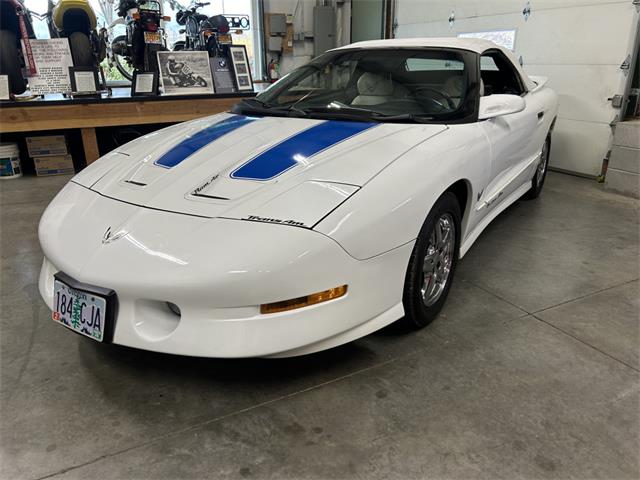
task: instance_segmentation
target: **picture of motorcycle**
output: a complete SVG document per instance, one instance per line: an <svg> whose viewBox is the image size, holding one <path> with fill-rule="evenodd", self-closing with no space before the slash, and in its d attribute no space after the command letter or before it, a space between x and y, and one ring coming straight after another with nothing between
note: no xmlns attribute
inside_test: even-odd
<svg viewBox="0 0 640 480"><path fill-rule="evenodd" d="M8 75L11 94L22 94L26 89L26 82L22 73L22 67L26 66L29 73L36 74L36 69L28 40L35 39L32 23L31 14L20 0L0 0L0 74ZM21 40L25 40L25 53L23 58Z"/></svg>
<svg viewBox="0 0 640 480"><path fill-rule="evenodd" d="M176 60L175 56L171 55L167 57L167 63L165 64L165 68L168 75L173 84L178 87L191 87L195 86L202 87L207 87L208 83L200 76L195 76L190 67L184 63Z"/></svg>
<svg viewBox="0 0 640 480"><path fill-rule="evenodd" d="M115 65L125 78L131 80L134 71L143 72L159 72L156 52L165 50L165 35L162 22L171 20L162 15L161 3L154 0L144 0L139 2L135 0L120 0L118 11L119 19L108 27L111 32L117 24L122 24L126 25L126 34L117 36L111 41L110 50L110 63Z"/></svg>

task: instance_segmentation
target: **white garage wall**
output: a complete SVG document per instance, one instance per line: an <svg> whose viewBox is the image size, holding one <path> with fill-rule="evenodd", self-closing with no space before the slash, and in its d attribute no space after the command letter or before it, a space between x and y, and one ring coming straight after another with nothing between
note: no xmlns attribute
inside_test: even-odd
<svg viewBox="0 0 640 480"><path fill-rule="evenodd" d="M523 58L525 71L529 74L549 76L549 85L560 95L560 109L553 140L551 165L557 168L588 175L600 174L602 161L610 147L613 133L609 124L621 111L612 107L607 98L623 93L627 77L619 67L627 55L632 53L632 46L638 23L638 8L632 4L632 0L530 0L531 14L526 22L522 14L527 1L503 0L396 0L397 37L455 36L460 33L507 29L516 29L515 54ZM451 28L448 19L453 10L455 15L455 22Z"/></svg>

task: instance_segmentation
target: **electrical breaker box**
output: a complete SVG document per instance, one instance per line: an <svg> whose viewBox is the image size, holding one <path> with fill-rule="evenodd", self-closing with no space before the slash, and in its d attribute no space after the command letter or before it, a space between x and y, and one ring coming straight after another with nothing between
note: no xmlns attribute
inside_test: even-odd
<svg viewBox="0 0 640 480"><path fill-rule="evenodd" d="M314 7L314 56L320 55L328 50L336 47L336 12L333 6L318 6L320 5Z"/></svg>
<svg viewBox="0 0 640 480"><path fill-rule="evenodd" d="M273 35L286 33L286 14L269 14L269 33Z"/></svg>

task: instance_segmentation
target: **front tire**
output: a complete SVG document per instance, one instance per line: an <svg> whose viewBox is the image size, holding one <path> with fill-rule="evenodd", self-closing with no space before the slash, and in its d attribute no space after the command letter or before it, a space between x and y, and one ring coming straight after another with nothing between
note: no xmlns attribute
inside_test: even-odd
<svg viewBox="0 0 640 480"><path fill-rule="evenodd" d="M432 322L440 311L447 298L455 272L459 255L461 214L460 206L455 195L450 192L445 192L437 201L424 222L411 255L405 280L403 299L405 315L399 322L405 327L412 329L420 329Z"/></svg>
<svg viewBox="0 0 640 480"><path fill-rule="evenodd" d="M526 200L531 200L537 198L541 193L546 177L548 166L551 143L551 137L548 135L542 148L540 161L539 161L534 175L531 182L531 188L521 197Z"/></svg>
<svg viewBox="0 0 640 480"><path fill-rule="evenodd" d="M95 60L92 47L91 42L88 36L82 32L73 32L69 37L69 42L74 66L79 67L93 67L95 63Z"/></svg>

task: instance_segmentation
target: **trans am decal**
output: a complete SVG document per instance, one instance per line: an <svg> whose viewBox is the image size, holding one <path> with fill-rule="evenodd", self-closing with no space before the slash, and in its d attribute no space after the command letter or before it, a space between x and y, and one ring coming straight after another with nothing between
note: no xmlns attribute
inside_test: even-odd
<svg viewBox="0 0 640 480"><path fill-rule="evenodd" d="M302 222L297 221L293 220L285 220L273 218L262 217L254 215L250 215L242 219L244 220L260 222L271 223L286 225L301 227L306 227L306 225Z"/></svg>
<svg viewBox="0 0 640 480"><path fill-rule="evenodd" d="M165 168L170 168L175 167L191 155L224 135L250 123L259 118L239 115L235 115L207 127L186 138L165 153L157 160L154 163Z"/></svg>
<svg viewBox="0 0 640 480"><path fill-rule="evenodd" d="M326 121L301 132L295 135L255 157L231 173L232 178L264 181L269 180L287 171L299 163L303 163L311 157L341 142L375 126L375 123L340 121Z"/></svg>

